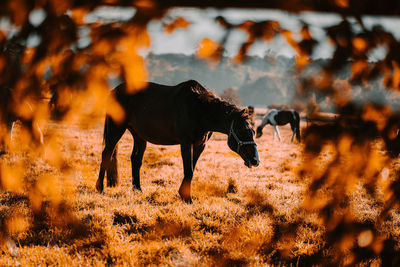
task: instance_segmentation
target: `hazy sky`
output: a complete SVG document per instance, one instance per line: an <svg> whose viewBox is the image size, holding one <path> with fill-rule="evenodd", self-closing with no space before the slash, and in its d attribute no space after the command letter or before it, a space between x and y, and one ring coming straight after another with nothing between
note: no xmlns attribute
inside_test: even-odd
<svg viewBox="0 0 400 267"><path fill-rule="evenodd" d="M222 11L218 11L214 9L201 10L187 9L177 9L170 12L170 17L182 16L192 23L187 29L181 29L169 35L161 30L162 22L156 21L149 24L148 29L152 39L151 50L155 53L163 53L167 52L191 54L195 52L197 45L201 39L206 37L219 42L222 38L225 30L219 24L215 22L215 17L222 14L229 22L237 24L249 19L256 21L269 20L277 20L283 28L298 32L301 26L299 16L295 16L291 14L278 11L268 10L235 10L231 9ZM266 50L277 55L294 56L295 52L286 42L282 37L278 36L273 40L268 42L260 41L255 43L248 53L264 57ZM339 17L332 15L327 15L323 16L310 14L300 16L304 21L310 23L315 22L317 19L319 27L311 27L311 32L315 38L324 39L323 32L321 26L325 27L331 25L335 22L339 21ZM234 30L229 37L226 50L228 56L234 56L237 52L241 43L247 39L247 34L240 30ZM331 45L323 44L318 53L321 57L328 57L332 51Z"/></svg>
<svg viewBox="0 0 400 267"><path fill-rule="evenodd" d="M240 9L227 9L223 10L211 9L176 8L171 10L162 20L151 21L148 26L148 31L151 37L151 47L146 53L150 51L157 54L164 53L180 53L188 55L195 53L199 42L206 37L216 41L222 41L224 30L214 19L221 14L230 22L236 24L250 19L254 21L275 20L279 22L282 27L298 33L303 22L309 24L312 36L321 42L314 51L313 58L327 58L332 55L333 49L324 32L323 28L336 24L341 20L338 15L329 13L316 13L306 12L295 14L274 10ZM257 41L248 52L252 55L257 55L262 57L267 53L278 56L283 55L289 57L296 55L295 51L289 46L283 38L278 36L269 42ZM118 20L129 20L135 13L135 8L100 8L86 16L86 23L98 21L108 22ZM364 16L363 20L367 28L371 28L375 25L380 25L394 34L395 38L400 39L400 18L369 17ZM247 34L240 30L234 30L230 34L225 48L227 56L235 56L240 46L247 38ZM177 16L181 16L191 23L187 29L178 29L171 34L165 33L162 24L172 22ZM33 25L39 25L44 19L46 15L41 9L31 12L29 19ZM81 39L78 46L84 47L90 44L89 29L83 27L80 31ZM8 19L0 19L0 29L10 33L18 29L9 25ZM370 60L380 59L385 53L385 48L381 47L370 53ZM41 42L34 34L28 41L28 45L35 46ZM350 20L357 30L358 25L354 20Z"/></svg>
<svg viewBox="0 0 400 267"><path fill-rule="evenodd" d="M151 46L152 53L176 53L193 54L200 40L206 37L216 41L220 41L224 33L224 29L215 21L215 17L222 15L230 22L236 24L249 19L256 21L269 20L275 20L279 22L282 27L298 33L303 22L309 24L311 33L314 38L321 41L319 45L315 50L313 56L315 58L326 58L332 55L333 49L324 32L323 28L339 23L341 19L339 15L328 13L318 13L304 12L299 14L295 14L273 10L235 9L218 10L214 9L207 9L203 10L184 8L172 10L164 21L168 21L168 17L173 18L181 16L187 19L192 24L186 29L179 29L169 35L162 30L162 22L158 21L154 21L149 24L148 29L152 39ZM278 36L274 40L267 42L262 41L255 43L249 53L263 57L266 52L291 57L297 53L289 46L283 38ZM400 18L394 18L370 17L364 16L363 20L368 29L375 25L380 25L394 34L398 40L400 37ZM234 56L237 52L240 44L247 39L247 34L239 30L235 30L230 36L226 48L228 56ZM378 59L384 54L385 48L382 47L371 53L370 58L374 60ZM349 20L354 23L356 30L358 26L354 20Z"/></svg>

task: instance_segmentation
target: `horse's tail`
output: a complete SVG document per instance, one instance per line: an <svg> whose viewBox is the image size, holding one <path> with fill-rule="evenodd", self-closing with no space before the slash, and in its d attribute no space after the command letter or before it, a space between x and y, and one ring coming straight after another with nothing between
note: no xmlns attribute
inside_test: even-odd
<svg viewBox="0 0 400 267"><path fill-rule="evenodd" d="M298 112L296 111L294 111L295 121L296 134L296 138L298 141L299 142L301 141L300 128L300 117Z"/></svg>
<svg viewBox="0 0 400 267"><path fill-rule="evenodd" d="M103 137L103 141L102 143L104 147L108 134L109 122L110 117L107 115L106 114L104 126Z"/></svg>
<svg viewBox="0 0 400 267"><path fill-rule="evenodd" d="M108 168L106 170L107 176L107 186L109 187L113 187L117 185L118 183L118 167L117 169L118 163L117 159L118 147L118 143L117 143L112 153ZM112 138L110 134L113 122L112 118L108 115L106 115L104 126L103 141L103 146L106 145L107 147L107 143L111 142L110 138Z"/></svg>

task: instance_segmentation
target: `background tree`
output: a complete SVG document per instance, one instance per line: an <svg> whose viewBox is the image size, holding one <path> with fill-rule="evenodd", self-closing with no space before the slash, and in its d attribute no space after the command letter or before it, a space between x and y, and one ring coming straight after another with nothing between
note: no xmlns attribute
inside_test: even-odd
<svg viewBox="0 0 400 267"><path fill-rule="evenodd" d="M238 94L237 92L237 88L231 88L233 87L229 88L228 88L223 91L220 96L222 99L232 104L240 106L241 104L241 99Z"/></svg>

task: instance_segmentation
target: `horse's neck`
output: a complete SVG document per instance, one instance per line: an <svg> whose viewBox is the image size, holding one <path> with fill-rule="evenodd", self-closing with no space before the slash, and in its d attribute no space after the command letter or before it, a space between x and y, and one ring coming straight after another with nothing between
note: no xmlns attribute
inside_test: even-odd
<svg viewBox="0 0 400 267"><path fill-rule="evenodd" d="M217 132L225 134L228 134L230 130L230 126L232 122L232 116L224 112L214 112L213 114L209 114L204 117L204 121L202 123L202 127L207 131Z"/></svg>
<svg viewBox="0 0 400 267"><path fill-rule="evenodd" d="M216 117L212 124L209 128L210 131L217 132L225 134L229 134L230 128L230 126L232 122L232 118L230 118L227 116L223 116L222 118L220 117Z"/></svg>
<svg viewBox="0 0 400 267"><path fill-rule="evenodd" d="M201 115L198 119L198 125L202 130L207 131L217 132L227 134L229 133L231 123L233 118L232 114L237 111L231 106L227 104L222 101L220 103L219 99L211 99L213 100L203 102L199 104L197 108L202 109ZM189 109L194 107L192 105Z"/></svg>
<svg viewBox="0 0 400 267"><path fill-rule="evenodd" d="M263 119L260 125L262 128L266 126L268 124L270 124L274 126L275 124L274 116L275 114L268 113Z"/></svg>

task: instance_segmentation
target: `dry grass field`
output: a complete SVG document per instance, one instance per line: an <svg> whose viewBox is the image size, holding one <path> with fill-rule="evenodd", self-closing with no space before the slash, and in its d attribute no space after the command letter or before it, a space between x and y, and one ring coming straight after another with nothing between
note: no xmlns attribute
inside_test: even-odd
<svg viewBox="0 0 400 267"><path fill-rule="evenodd" d="M313 258L307 258L324 248L328 238L325 233L329 227L314 210L302 208L308 199L310 179L298 173L304 161L302 144L290 143L290 126L279 127L283 142L272 141L272 128L267 126L262 137L257 140L261 163L257 168L248 169L239 157L227 148L225 135L215 133L198 161L192 185L193 205L186 204L179 198L178 191L183 175L179 146L157 146L148 144L141 172L141 181L143 192L133 192L131 184L130 154L132 149L132 139L128 131L119 143L119 168L120 182L117 188L106 188L103 194L96 193L95 187L101 157L103 121L90 125L49 123L46 132L47 146L38 153L29 152L17 141L20 134L17 129L12 152L1 156L3 181L3 189L0 194L0 226L3 231L0 261L0 266L60 265L65 266L127 266L150 265L195 266L251 266L270 265L298 266L311 265ZM348 199L352 216L361 222L374 222L385 198L382 190L380 195L381 199L372 199L359 183L355 183L353 192ZM337 255L335 250L341 250L344 265L354 262L349 247L356 242L360 245L368 241L370 232L366 231L340 242L340 246L324 249L321 258L329 259ZM400 220L399 211L393 211L391 219L382 223L380 231L398 240ZM384 169L381 179L388 179L399 168L395 161L389 168ZM332 153L328 149L320 158L321 168L329 162ZM378 266L382 264L379 260L371 259L363 264ZM7 185L4 176L13 177ZM328 189L317 194L330 194ZM377 144L376 153L383 153ZM316 265L324 265L320 260Z"/></svg>

